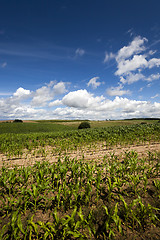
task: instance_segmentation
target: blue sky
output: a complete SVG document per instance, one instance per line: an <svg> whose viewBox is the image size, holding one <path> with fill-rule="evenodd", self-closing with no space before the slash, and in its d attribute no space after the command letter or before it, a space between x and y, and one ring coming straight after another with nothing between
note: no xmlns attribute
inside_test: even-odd
<svg viewBox="0 0 160 240"><path fill-rule="evenodd" d="M0 0L0 119L83 119L99 120L112 119L121 119L139 117L160 117L160 17L159 13L160 5L159 0L146 1L142 0L138 1L100 0L23 0Z"/></svg>

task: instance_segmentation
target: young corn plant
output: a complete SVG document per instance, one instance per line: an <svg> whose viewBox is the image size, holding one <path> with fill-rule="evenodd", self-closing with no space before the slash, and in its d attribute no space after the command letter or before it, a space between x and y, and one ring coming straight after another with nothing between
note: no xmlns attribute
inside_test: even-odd
<svg viewBox="0 0 160 240"><path fill-rule="evenodd" d="M20 239L18 240L23 239L21 238L25 235L25 231L24 228L22 224L21 218L21 214L19 214L19 210L15 211L13 211L11 215L11 220L5 225L4 225L0 234L1 238L2 237L1 239L7 240L12 239Z"/></svg>
<svg viewBox="0 0 160 240"><path fill-rule="evenodd" d="M116 230L122 234L123 233L121 225L121 220L118 214L118 203L116 203L116 204L110 211L107 206L103 206L104 210L105 210L106 218L105 223L104 221L103 234L104 236L110 238L108 239L112 239L115 235Z"/></svg>
<svg viewBox="0 0 160 240"><path fill-rule="evenodd" d="M113 195L113 191L116 187L117 186L117 182L115 181L110 177L108 177L107 190L108 190L107 193L108 195L107 196L109 203L111 200Z"/></svg>

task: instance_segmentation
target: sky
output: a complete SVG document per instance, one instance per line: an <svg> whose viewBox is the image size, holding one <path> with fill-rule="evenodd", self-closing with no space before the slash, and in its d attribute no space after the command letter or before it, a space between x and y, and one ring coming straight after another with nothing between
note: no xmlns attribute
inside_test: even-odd
<svg viewBox="0 0 160 240"><path fill-rule="evenodd" d="M136 0L132 1L124 0L30 0L0 0L0 120L17 119L83 119L96 120L142 118L160 118L160 10L160 0Z"/></svg>

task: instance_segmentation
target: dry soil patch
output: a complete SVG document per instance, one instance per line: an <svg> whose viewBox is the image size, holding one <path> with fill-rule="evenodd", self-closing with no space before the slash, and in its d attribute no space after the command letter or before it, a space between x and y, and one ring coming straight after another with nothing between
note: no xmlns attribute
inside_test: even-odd
<svg viewBox="0 0 160 240"><path fill-rule="evenodd" d="M126 153L124 152L132 151L136 151L140 157L145 157L149 154L147 152L160 153L160 143L150 143L152 144L138 145L139 146L134 145L125 147L119 147L119 146L110 148L108 149L103 145L101 144L97 144L95 148L83 147L82 148L75 151L65 152L67 153L62 153L61 156L58 154L54 155L52 151L53 147L48 146L45 148L46 154L46 156L38 155L35 156L31 153L24 153L21 158L17 157L10 159L8 159L6 155L2 154L0 154L0 168L4 165L9 167L13 167L13 165L23 166L27 166L32 165L37 161L42 161L46 160L50 162L50 163L58 161L59 157L62 159L66 156L70 157L71 159L76 158L78 159L83 158L88 161L102 161L104 158L113 154L120 156L124 156L122 155Z"/></svg>

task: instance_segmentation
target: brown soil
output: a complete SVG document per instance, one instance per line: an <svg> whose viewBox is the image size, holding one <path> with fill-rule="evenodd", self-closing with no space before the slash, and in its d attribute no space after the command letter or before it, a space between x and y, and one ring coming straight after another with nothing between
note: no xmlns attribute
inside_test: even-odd
<svg viewBox="0 0 160 240"><path fill-rule="evenodd" d="M45 147L46 156L38 155L34 156L33 152L31 153L24 152L24 154L20 157L15 157L11 159L8 159L7 155L1 154L0 155L0 168L4 165L9 167L13 167L13 165L23 166L27 166L32 165L37 161L41 161L48 160L50 163L59 161L58 160L60 156L62 160L65 156L69 156L71 159L76 158L78 159L83 158L88 161L102 161L104 158L113 154L120 156L123 156L124 153L130 151L136 151L140 157L146 157L148 154L148 152L151 152L160 154L160 143L153 143L149 144L139 145L137 146L135 145L124 147L117 146L117 147L106 148L104 145L100 144L95 145L94 147L90 148L87 146L77 150L78 151L72 151L64 153L61 154L61 156L58 154L54 154L53 155L52 150L54 148L49 146Z"/></svg>

